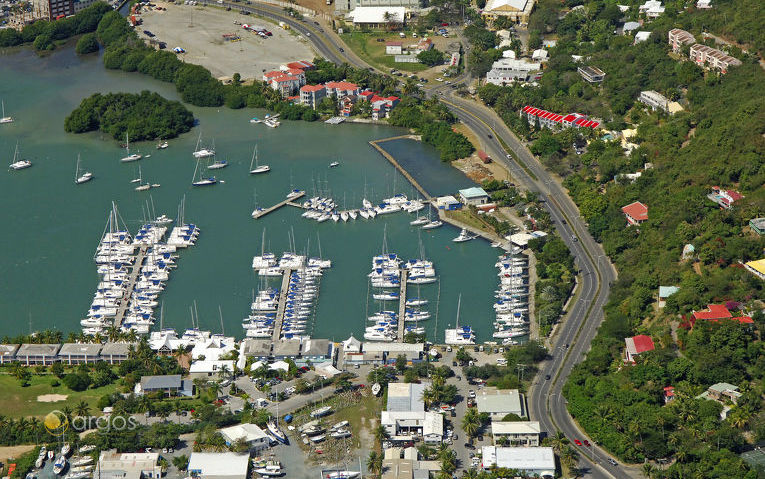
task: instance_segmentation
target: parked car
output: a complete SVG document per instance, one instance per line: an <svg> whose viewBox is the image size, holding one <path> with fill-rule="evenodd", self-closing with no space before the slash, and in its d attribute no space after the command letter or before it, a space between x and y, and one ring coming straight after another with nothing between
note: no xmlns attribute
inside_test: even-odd
<svg viewBox="0 0 765 479"><path fill-rule="evenodd" d="M578 446L582 446L582 442L578 439L574 439L574 443Z"/></svg>
<svg viewBox="0 0 765 479"><path fill-rule="evenodd" d="M616 466L619 464L613 459L611 458L608 458L608 461L611 465Z"/></svg>
<svg viewBox="0 0 765 479"><path fill-rule="evenodd" d="M586 447L590 447L591 445L588 440L584 440L583 442Z"/></svg>

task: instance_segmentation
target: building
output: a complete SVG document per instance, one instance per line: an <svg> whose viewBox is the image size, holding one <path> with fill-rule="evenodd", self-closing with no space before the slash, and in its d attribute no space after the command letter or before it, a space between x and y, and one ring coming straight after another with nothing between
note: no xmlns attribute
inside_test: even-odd
<svg viewBox="0 0 765 479"><path fill-rule="evenodd" d="M191 452L187 469L189 476L202 479L246 479L250 458L249 454L245 453L243 454L231 452Z"/></svg>
<svg viewBox="0 0 765 479"><path fill-rule="evenodd" d="M422 52L431 50L434 46L432 40L429 38L423 38L419 40L419 41L416 48L418 52Z"/></svg>
<svg viewBox="0 0 765 479"><path fill-rule="evenodd" d="M392 342L388 343L376 342L365 342L363 346L363 353L380 354L384 363L389 364L393 364L400 355L404 356L409 363L418 362L422 360L424 356L424 343L404 343Z"/></svg>
<svg viewBox="0 0 765 479"><path fill-rule="evenodd" d="M729 320L738 322L740 324L753 324L752 318L748 316L742 316L734 317L730 310L723 304L708 304L706 310L696 311L692 312L690 320L692 326L695 326L696 321L701 320L711 322L718 322L722 320Z"/></svg>
<svg viewBox="0 0 765 479"><path fill-rule="evenodd" d="M342 342L343 350L345 353L352 352L361 352L362 347L362 343L352 335L348 339Z"/></svg>
<svg viewBox="0 0 765 479"><path fill-rule="evenodd" d="M526 247L531 240L547 236L547 233L543 231L533 231L529 233L523 232L516 233L511 235L507 238L512 243L517 246L522 247Z"/></svg>
<svg viewBox="0 0 765 479"><path fill-rule="evenodd" d="M656 18L665 12L665 8L660 1L656 0L648 0L647 2L639 6L639 12L645 14L647 18Z"/></svg>
<svg viewBox="0 0 765 479"><path fill-rule="evenodd" d="M663 396L665 404L667 404L672 401L676 398L675 393L675 388L672 386L668 386L663 388Z"/></svg>
<svg viewBox="0 0 765 479"><path fill-rule="evenodd" d="M556 130L567 128L596 128L601 124L597 121L587 119L585 115L577 113L571 113L567 115L562 115L550 112L531 106L525 106L520 113L521 117L526 116L528 121L531 126L536 126L536 122L539 122L540 127Z"/></svg>
<svg viewBox="0 0 765 479"><path fill-rule="evenodd" d="M625 22L623 26L622 27L622 31L625 35L639 29L641 25L639 22L633 21L628 21L630 22Z"/></svg>
<svg viewBox="0 0 765 479"><path fill-rule="evenodd" d="M75 14L84 9L94 4L98 0L77 0L73 1L73 6L74 12Z"/></svg>
<svg viewBox="0 0 765 479"><path fill-rule="evenodd" d="M637 44L648 40L651 34L651 32L647 31L638 31L635 35L634 39L633 44Z"/></svg>
<svg viewBox="0 0 765 479"><path fill-rule="evenodd" d="M422 383L389 383L386 410L381 412L381 424L386 430L392 441L410 441L413 435L421 437L427 443L439 443L443 440L444 428L444 417L440 413L425 411L423 396L425 389L430 385Z"/></svg>
<svg viewBox="0 0 765 479"><path fill-rule="evenodd" d="M667 113L672 114L682 110L682 106L678 103L669 101L666 97L655 91L642 91L637 100L650 107L654 111L661 110Z"/></svg>
<svg viewBox="0 0 765 479"><path fill-rule="evenodd" d="M383 460L382 467L382 471L381 479L414 479L414 461L410 459L403 459L397 458L389 459L387 458Z"/></svg>
<svg viewBox="0 0 765 479"><path fill-rule="evenodd" d="M405 7L383 7L357 7L347 14L348 18L352 19L354 26L357 26L376 29L388 29L392 27L398 27L406 24L407 15Z"/></svg>
<svg viewBox="0 0 765 479"><path fill-rule="evenodd" d="M555 459L552 447L508 447L484 446L482 449L482 468L486 470L496 467L517 470L524 476L531 477L551 478L555 477Z"/></svg>
<svg viewBox="0 0 765 479"><path fill-rule="evenodd" d="M626 206L622 207L622 212L624 213L627 220L628 226L635 225L639 225L644 222L648 220L648 210L647 206L641 203L636 201Z"/></svg>
<svg viewBox="0 0 765 479"><path fill-rule="evenodd" d="M711 0L698 0L696 3L696 8L699 9L708 9L712 8L711 4Z"/></svg>
<svg viewBox="0 0 765 479"><path fill-rule="evenodd" d="M327 96L335 95L339 99L345 96L357 97L360 92L360 87L356 84L344 81L331 81L324 84L327 92Z"/></svg>
<svg viewBox="0 0 765 479"><path fill-rule="evenodd" d="M492 21L500 17L505 17L510 19L517 23L528 23L529 16L533 9L536 0L489 0L481 13L484 18Z"/></svg>
<svg viewBox="0 0 765 479"><path fill-rule="evenodd" d="M221 339L216 337L195 344L191 351L191 356L193 360L203 359L208 360L218 360L222 357L230 354L237 348L233 337Z"/></svg>
<svg viewBox="0 0 765 479"><path fill-rule="evenodd" d="M140 383L135 386L135 394L147 394L161 392L169 396L173 396L177 395L189 397L193 395L193 384L191 380L182 380L181 375L158 375L154 376L142 376Z"/></svg>
<svg viewBox="0 0 765 479"><path fill-rule="evenodd" d="M671 47L673 52L679 53L684 45L691 45L696 42L695 37L690 33L684 30L675 28L669 31L668 36L668 41Z"/></svg>
<svg viewBox="0 0 765 479"><path fill-rule="evenodd" d="M403 43L399 41L389 41L385 43L386 51L385 53L388 55L401 55L403 52Z"/></svg>
<svg viewBox="0 0 765 479"><path fill-rule="evenodd" d="M532 52L532 60L540 62L546 62L548 58L549 54L547 50L543 49L537 49Z"/></svg>
<svg viewBox="0 0 765 479"><path fill-rule="evenodd" d="M16 352L19 348L19 345L15 344L0 344L0 364L8 364L16 361Z"/></svg>
<svg viewBox="0 0 765 479"><path fill-rule="evenodd" d="M162 478L162 467L159 463L159 452L141 453L118 453L115 449L106 451L102 451L99 456L98 467L98 479L141 479Z"/></svg>
<svg viewBox="0 0 765 479"><path fill-rule="evenodd" d="M99 354L102 348L101 344L95 343L97 344L87 343L83 344L79 343L64 343L61 347L58 353L58 358L62 363L70 365L77 364L92 364L97 362L101 359Z"/></svg>
<svg viewBox="0 0 765 479"><path fill-rule="evenodd" d="M532 77L532 73L541 70L541 63L528 61L527 59L502 58L492 63L492 69L487 73L486 82L501 86L517 81L529 81Z"/></svg>
<svg viewBox="0 0 765 479"><path fill-rule="evenodd" d="M272 75L268 82L272 89L278 91L283 98L286 98L294 95L301 86L301 77L289 74L282 73L280 75Z"/></svg>
<svg viewBox="0 0 765 479"><path fill-rule="evenodd" d="M655 348L654 343L651 337L646 335L640 335L633 337L625 338L626 350L626 362L635 364L634 358L640 354L649 351L653 351Z"/></svg>
<svg viewBox="0 0 765 479"><path fill-rule="evenodd" d="M50 365L59 360L57 354L61 346L60 344L22 344L16 352L16 360L25 365Z"/></svg>
<svg viewBox="0 0 765 479"><path fill-rule="evenodd" d="M341 13L345 13L355 8L364 7L403 7L406 9L416 10L420 8L420 0L335 0L335 12Z"/></svg>
<svg viewBox="0 0 765 479"><path fill-rule="evenodd" d="M659 286L658 301L658 307L661 308L665 307L666 300L668 297L678 292L680 287L674 286Z"/></svg>
<svg viewBox="0 0 765 479"><path fill-rule="evenodd" d="M736 404L741 395L737 386L727 383L718 383L711 386L702 394L696 397L696 399L703 399L714 400L720 402L731 402Z"/></svg>
<svg viewBox="0 0 765 479"><path fill-rule="evenodd" d="M491 428L493 439L495 446L503 437L509 445L538 447L540 443L541 430L539 422L535 421L492 421Z"/></svg>
<svg viewBox="0 0 765 479"><path fill-rule="evenodd" d="M488 203L490 199L489 195L486 191L479 187L470 187L472 188L463 189L459 190L458 194L463 204L470 205L483 205Z"/></svg>
<svg viewBox="0 0 765 479"><path fill-rule="evenodd" d="M299 358L301 343L296 340L282 340L275 343L273 347L273 357L277 360L291 359L295 360Z"/></svg>
<svg viewBox="0 0 765 479"><path fill-rule="evenodd" d="M744 264L745 268L760 279L765 281L765 258L757 260L751 261Z"/></svg>
<svg viewBox="0 0 765 479"><path fill-rule="evenodd" d="M577 68L578 73L582 76L583 79L590 83L599 83L603 81L605 77L605 73L597 67L589 66L582 66Z"/></svg>
<svg viewBox="0 0 765 479"><path fill-rule="evenodd" d="M263 339L245 338L240 344L240 360L244 357L251 357L257 360L267 360L271 355L272 341L267 339Z"/></svg>
<svg viewBox="0 0 765 479"><path fill-rule="evenodd" d="M106 342L102 347L100 353L100 359L110 364L119 364L129 359L129 355L131 348L135 347L134 343L119 342L121 343Z"/></svg>
<svg viewBox="0 0 765 479"><path fill-rule="evenodd" d="M189 376L194 379L197 378L216 379L233 374L235 361L233 360L205 359L192 362L189 369Z"/></svg>
<svg viewBox="0 0 765 479"><path fill-rule="evenodd" d="M302 346L302 350L300 355L303 360L308 360L312 362L322 362L331 359L333 355L333 344L327 339L307 339Z"/></svg>
<svg viewBox="0 0 765 479"><path fill-rule="evenodd" d="M744 198L745 197L735 190L726 190L714 185L712 188L712 193L708 194L708 198L724 208L729 209L733 207L735 202Z"/></svg>
<svg viewBox="0 0 765 479"><path fill-rule="evenodd" d="M291 62L280 66L280 70L290 70L288 69L300 70L304 72L308 70L313 70L316 68L314 64L308 61L294 61L296 62Z"/></svg>
<svg viewBox="0 0 765 479"><path fill-rule="evenodd" d="M34 0L35 9L41 12L48 17L49 20L54 20L75 14L75 6L73 0Z"/></svg>
<svg viewBox="0 0 765 479"><path fill-rule="evenodd" d="M500 421L509 414L514 414L520 417L526 417L525 404L524 396L516 389L502 390L498 390L494 388L486 388L478 392L476 399L477 408L480 413L488 413L492 420Z"/></svg>
<svg viewBox="0 0 765 479"><path fill-rule="evenodd" d="M710 68L726 73L729 68L733 66L739 66L743 63L736 58L732 57L717 49L701 44L695 44L691 46L689 56L691 60L702 66L706 65Z"/></svg>
<svg viewBox="0 0 765 479"><path fill-rule="evenodd" d="M749 226L751 230L759 235L765 235L765 217L762 218L754 218L749 221Z"/></svg>
<svg viewBox="0 0 765 479"><path fill-rule="evenodd" d="M450 195L438 197L436 199L436 208L446 210L448 211L460 209L462 205L455 197Z"/></svg>
<svg viewBox="0 0 765 479"><path fill-rule="evenodd" d="M271 437L258 426L250 423L243 423L220 429L219 431L226 441L226 445L229 446L235 443L239 440L243 440L248 444L251 451L257 453L269 447L271 443Z"/></svg>
<svg viewBox="0 0 765 479"><path fill-rule="evenodd" d="M389 383L388 388L388 392L386 408L389 411L404 411L408 412L413 411L422 412L424 409L423 395L427 385L423 383Z"/></svg>

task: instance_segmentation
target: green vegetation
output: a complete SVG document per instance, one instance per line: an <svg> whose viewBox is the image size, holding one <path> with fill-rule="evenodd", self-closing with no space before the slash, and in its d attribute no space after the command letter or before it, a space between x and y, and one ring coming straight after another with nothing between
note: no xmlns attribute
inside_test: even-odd
<svg viewBox="0 0 765 479"><path fill-rule="evenodd" d="M467 379L478 378L486 381L487 386L493 386L502 389L519 389L522 393L526 391L537 370L537 364L547 357L547 351L539 341L530 341L522 345L506 348L504 356L507 361L507 366L500 366L489 364L481 366L473 366L463 367L463 373Z"/></svg>
<svg viewBox="0 0 765 479"><path fill-rule="evenodd" d="M389 40L400 40L399 35L391 33L375 33L353 32L341 35L342 40L364 61L382 70L395 69L412 72L421 72L429 67L422 63L396 63L393 55L386 55L385 41ZM377 41L382 38L384 41Z"/></svg>
<svg viewBox="0 0 765 479"><path fill-rule="evenodd" d="M533 251L537 261L536 270L538 279L535 285L535 312L540 328L540 336L544 337L549 334L553 326L559 319L563 311L563 307L573 289L575 272L574 260L565 244L559 236L555 234L529 241L529 248Z"/></svg>
<svg viewBox="0 0 765 479"><path fill-rule="evenodd" d="M110 6L103 2L98 2L70 17L54 21L40 20L25 26L20 32L12 28L0 29L0 47L9 47L32 43L35 49L39 51L46 50L54 50L55 42L65 40L74 36L95 31L102 17L108 12L115 12Z"/></svg>
<svg viewBox="0 0 765 479"><path fill-rule="evenodd" d="M99 50L99 46L96 34L94 33L87 33L81 37L77 43L76 48L76 54L86 54L96 52Z"/></svg>
<svg viewBox="0 0 765 479"><path fill-rule="evenodd" d="M194 124L193 114L177 101L169 101L155 93L144 91L139 94L121 93L95 94L83 100L80 105L65 119L65 131L77 133L99 130L117 139L122 139L127 131L135 141L150 140L158 138L173 138L190 130Z"/></svg>
<svg viewBox="0 0 765 479"><path fill-rule="evenodd" d="M420 52L417 57L420 62L431 67L438 65L443 63L445 57L444 53L434 48Z"/></svg>

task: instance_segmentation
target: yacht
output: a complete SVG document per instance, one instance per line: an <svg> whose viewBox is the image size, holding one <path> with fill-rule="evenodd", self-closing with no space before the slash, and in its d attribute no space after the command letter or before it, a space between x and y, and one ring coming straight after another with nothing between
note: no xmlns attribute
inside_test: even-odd
<svg viewBox="0 0 765 479"><path fill-rule="evenodd" d="M378 331L372 332L365 332L364 339L368 341L391 342L394 340L394 336Z"/></svg>
<svg viewBox="0 0 765 479"><path fill-rule="evenodd" d="M15 170L19 170L31 167L33 163L29 160L23 159L25 160L18 160L18 142L17 142L14 154L13 160L9 166L10 169Z"/></svg>
<svg viewBox="0 0 765 479"><path fill-rule="evenodd" d="M281 465L277 462L268 462L265 466L254 469L254 471L262 476L269 477L276 477L281 476L285 474L282 470Z"/></svg>
<svg viewBox="0 0 765 479"><path fill-rule="evenodd" d="M465 228L463 228L460 233L458 237L457 237L452 240L454 242L464 242L472 240L478 237L474 235L470 235Z"/></svg>
<svg viewBox="0 0 765 479"><path fill-rule="evenodd" d="M207 169L213 170L216 169L220 169L224 168L228 166L228 164L227 160L218 160L207 166Z"/></svg>
<svg viewBox="0 0 765 479"><path fill-rule="evenodd" d="M356 210L349 210L348 213L349 217L354 220L357 219L358 214Z"/></svg>
<svg viewBox="0 0 765 479"><path fill-rule="evenodd" d="M275 420L272 420L267 423L267 428L269 433L279 442L283 444L289 444L289 442L286 435L279 429L278 425Z"/></svg>
<svg viewBox="0 0 765 479"><path fill-rule="evenodd" d="M454 329L445 329L445 343L449 345L470 345L475 344L475 334L470 326L459 326L459 317L461 301L461 293L458 300L458 304L456 320L456 324Z"/></svg>
<svg viewBox="0 0 765 479"><path fill-rule="evenodd" d="M167 141L160 141L157 146L157 149L164 149L168 148L169 145Z"/></svg>
<svg viewBox="0 0 765 479"><path fill-rule="evenodd" d="M214 185L218 182L215 176L206 178L201 177L197 178L197 173L199 164L199 160L197 160L197 164L195 168L194 177L192 182L192 186L197 187L202 186Z"/></svg>
<svg viewBox="0 0 765 479"><path fill-rule="evenodd" d="M257 144L253 152L253 156L251 160L250 170L250 174L256 174L265 173L271 170L269 165L259 165L258 163Z"/></svg>
<svg viewBox="0 0 765 479"><path fill-rule="evenodd" d="M433 220L435 221L431 221L426 224L422 226L422 229L434 229L439 227L443 225L443 222L439 220Z"/></svg>
<svg viewBox="0 0 765 479"><path fill-rule="evenodd" d="M328 474L326 476L327 479L353 479L360 476L361 473L358 471L350 471L344 470L346 471L335 471Z"/></svg>
<svg viewBox="0 0 765 479"><path fill-rule="evenodd" d="M408 307L419 306L428 304L428 299L412 298L408 300L407 300L405 304Z"/></svg>
<svg viewBox="0 0 765 479"><path fill-rule="evenodd" d="M330 163L329 166L331 168L339 166L341 164L337 161L334 161Z"/></svg>
<svg viewBox="0 0 765 479"><path fill-rule="evenodd" d="M204 148L199 149L199 145L201 140L201 132L200 132L193 156L198 159L206 158L214 156L215 152L214 147L210 149Z"/></svg>
<svg viewBox="0 0 765 479"><path fill-rule="evenodd" d="M57 458L54 464L53 469L54 474L58 475L62 473L62 471L66 468L67 462L66 458L62 455Z"/></svg>
<svg viewBox="0 0 765 479"><path fill-rule="evenodd" d="M290 199L296 198L303 195L306 191L296 189L292 189L286 196L287 199L292 200Z"/></svg>

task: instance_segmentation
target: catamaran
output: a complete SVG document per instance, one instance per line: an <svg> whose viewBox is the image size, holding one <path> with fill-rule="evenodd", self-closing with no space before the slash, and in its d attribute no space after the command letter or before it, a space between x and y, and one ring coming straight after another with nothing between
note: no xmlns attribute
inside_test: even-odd
<svg viewBox="0 0 765 479"><path fill-rule="evenodd" d="M197 174L199 163L199 159L197 159L197 163L195 169L194 176L192 182L192 186L196 187L203 186L213 185L217 183L217 179L213 176L214 177L202 178L201 176L197 179Z"/></svg>
<svg viewBox="0 0 765 479"><path fill-rule="evenodd" d="M410 225L415 226L420 226L428 224L430 221L427 217L421 216L409 222Z"/></svg>
<svg viewBox="0 0 765 479"><path fill-rule="evenodd" d="M90 181L93 177L92 172L85 172L80 176L80 155L78 154L76 170L75 177L75 184L81 184Z"/></svg>
<svg viewBox="0 0 765 479"><path fill-rule="evenodd" d="M141 154L133 153L135 154L130 154L129 145L129 136L127 132L126 133L126 150L127 156L120 159L121 162L130 162L139 160L143 157L142 156Z"/></svg>
<svg viewBox="0 0 765 479"><path fill-rule="evenodd" d="M215 155L214 145L212 149L205 148L199 149L199 145L201 140L201 132L200 132L193 156L198 159L210 157Z"/></svg>
<svg viewBox="0 0 765 479"><path fill-rule="evenodd" d="M4 105L4 101L2 101L2 115L0 115L0 124L12 123L15 120L11 117L5 115Z"/></svg>
<svg viewBox="0 0 765 479"><path fill-rule="evenodd" d="M445 343L449 345L470 345L475 344L475 334L470 326L459 326L459 319L461 300L461 293L458 299L458 303L455 329L445 329Z"/></svg>
<svg viewBox="0 0 765 479"><path fill-rule="evenodd" d="M256 145L253 152L253 156L251 160L250 170L250 174L256 174L265 173L270 171L270 166L266 165L258 165L258 154L257 145Z"/></svg>
<svg viewBox="0 0 765 479"><path fill-rule="evenodd" d="M17 142L14 154L13 160L9 166L10 169L15 170L19 170L31 167L32 163L31 161L26 159L20 160L17 159L18 155L18 142Z"/></svg>

